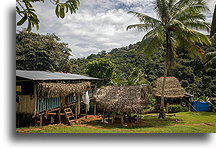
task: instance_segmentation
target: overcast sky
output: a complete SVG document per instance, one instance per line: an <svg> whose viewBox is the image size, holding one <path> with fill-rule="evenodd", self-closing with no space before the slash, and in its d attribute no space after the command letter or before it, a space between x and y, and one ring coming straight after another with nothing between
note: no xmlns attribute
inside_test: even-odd
<svg viewBox="0 0 216 148"><path fill-rule="evenodd" d="M61 38L62 42L68 43L68 47L72 49L72 58L85 57L93 53L97 53L103 50L110 51L111 49L120 47L127 46L141 40L145 32L140 32L133 30L126 31L126 27L131 24L139 23L138 19L132 15L127 13L129 11L135 11L139 12L144 13L153 17L157 17L152 8L152 0L80 0L81 4L76 14L66 14L65 19L60 19L55 16L54 6L47 0L45 3L38 2L34 4L35 8L40 20L40 30L33 30L33 32L43 34L50 33L54 33ZM215 0L207 0L210 11L210 13L205 15L208 17L206 21L211 22L214 7L215 3ZM19 26L17 29L18 30L22 29Z"/></svg>

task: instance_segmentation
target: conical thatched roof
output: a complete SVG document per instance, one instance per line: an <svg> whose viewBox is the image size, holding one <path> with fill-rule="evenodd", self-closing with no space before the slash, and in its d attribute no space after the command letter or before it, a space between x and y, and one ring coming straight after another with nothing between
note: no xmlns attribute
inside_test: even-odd
<svg viewBox="0 0 216 148"><path fill-rule="evenodd" d="M50 83L42 82L44 83L39 83L38 85L38 89L39 95L52 98L50 97L66 96L72 93L83 93L85 92L87 88L91 86L90 83L90 82L71 83Z"/></svg>
<svg viewBox="0 0 216 148"><path fill-rule="evenodd" d="M138 86L109 86L102 88L98 89L95 96L98 108L107 112L121 112L121 113L125 112L130 113L136 113L142 110L148 103L148 99L150 95L151 91L151 89L149 86L145 85L142 85Z"/></svg>
<svg viewBox="0 0 216 148"><path fill-rule="evenodd" d="M186 92L185 90L181 85L178 79L174 77L167 77L166 79L165 86L164 97L167 98L181 98L185 96ZM156 84L156 88L152 89L154 90L154 95L158 97L161 97L162 91L162 86L164 77L161 77L157 79L155 83Z"/></svg>

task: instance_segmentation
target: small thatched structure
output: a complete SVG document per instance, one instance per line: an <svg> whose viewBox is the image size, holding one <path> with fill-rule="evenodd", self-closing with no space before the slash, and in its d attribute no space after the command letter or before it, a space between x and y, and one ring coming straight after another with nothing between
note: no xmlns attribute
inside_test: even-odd
<svg viewBox="0 0 216 148"><path fill-rule="evenodd" d="M148 103L148 99L150 94L151 94L151 89L149 86L145 85L142 85L138 86L109 86L102 88L98 89L95 96L98 108L106 112L112 112L125 113L123 112L130 113L137 113L141 111Z"/></svg>
<svg viewBox="0 0 216 148"><path fill-rule="evenodd" d="M167 98L183 98L185 96L186 92L185 90L181 85L178 79L174 77L167 77L166 80L165 84L164 97ZM154 93L155 96L157 97L161 97L162 92L162 88L163 82L164 77L161 77L157 79L155 83L156 87L153 89Z"/></svg>
<svg viewBox="0 0 216 148"><path fill-rule="evenodd" d="M89 82L72 83L53 83L43 82L38 84L38 89L39 95L49 97L49 98L61 96L66 96L70 94L75 93L83 94L87 89L87 88L91 86L91 83Z"/></svg>
<svg viewBox="0 0 216 148"><path fill-rule="evenodd" d="M191 101L191 97L193 97L193 95L187 94L185 90L181 85L178 79L174 77L167 77L166 80L165 84L164 99L164 103L166 107L167 113L168 111L169 104L176 104L184 106L190 107ZM153 93L156 98L157 105L159 106L161 103L162 88L164 77L161 77L156 80L155 85L157 87L153 88Z"/></svg>

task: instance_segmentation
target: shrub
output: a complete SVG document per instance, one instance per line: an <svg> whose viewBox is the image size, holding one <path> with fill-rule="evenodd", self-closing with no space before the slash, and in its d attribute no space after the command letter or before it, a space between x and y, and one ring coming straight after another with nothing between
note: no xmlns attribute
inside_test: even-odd
<svg viewBox="0 0 216 148"><path fill-rule="evenodd" d="M188 110L188 108L187 107L183 107L180 105L170 105L168 111L170 113L184 112L187 112Z"/></svg>

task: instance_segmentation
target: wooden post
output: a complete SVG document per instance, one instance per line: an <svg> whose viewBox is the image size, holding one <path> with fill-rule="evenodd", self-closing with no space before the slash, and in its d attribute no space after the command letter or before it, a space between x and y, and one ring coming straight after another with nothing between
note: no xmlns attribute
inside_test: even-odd
<svg viewBox="0 0 216 148"><path fill-rule="evenodd" d="M58 119L60 125L61 122L61 107L58 112Z"/></svg>
<svg viewBox="0 0 216 148"><path fill-rule="evenodd" d="M42 128L43 124L43 115L40 115L40 125Z"/></svg>
<svg viewBox="0 0 216 148"><path fill-rule="evenodd" d="M88 105L86 103L85 108L86 114L85 119L87 119L88 111Z"/></svg>
<svg viewBox="0 0 216 148"><path fill-rule="evenodd" d="M169 103L166 103L166 113L168 113L169 109L168 111L169 107Z"/></svg>
<svg viewBox="0 0 216 148"><path fill-rule="evenodd" d="M103 122L104 124L105 117L105 113L103 111Z"/></svg>
<svg viewBox="0 0 216 148"><path fill-rule="evenodd" d="M115 120L115 115L117 114L114 113L110 116L112 116L112 124L113 124Z"/></svg>
<svg viewBox="0 0 216 148"><path fill-rule="evenodd" d="M80 112L80 94L78 94L77 103L77 113L79 116Z"/></svg>
<svg viewBox="0 0 216 148"><path fill-rule="evenodd" d="M121 124L123 124L124 120L123 119L123 115L121 115Z"/></svg>
<svg viewBox="0 0 216 148"><path fill-rule="evenodd" d="M34 84L34 92L35 106L34 115L36 115L37 107L37 87L35 83Z"/></svg>
<svg viewBox="0 0 216 148"><path fill-rule="evenodd" d="M78 107L77 109L78 104L76 100L75 109L75 115L76 121L78 116L77 114L78 112Z"/></svg>
<svg viewBox="0 0 216 148"><path fill-rule="evenodd" d="M96 115L96 98L94 98L94 115Z"/></svg>

